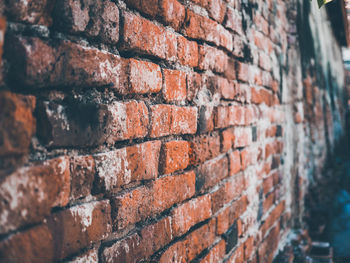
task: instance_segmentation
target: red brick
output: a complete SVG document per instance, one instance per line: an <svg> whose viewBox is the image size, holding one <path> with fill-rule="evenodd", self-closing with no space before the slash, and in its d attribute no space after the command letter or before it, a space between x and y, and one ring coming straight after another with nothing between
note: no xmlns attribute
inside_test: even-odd
<svg viewBox="0 0 350 263"><path fill-rule="evenodd" d="M49 26L53 22L50 15L54 6L51 0L44 0L38 2L34 0L30 0L28 1L12 1L6 4L6 11L8 16L11 17L12 21L23 22L31 24L37 24Z"/></svg>
<svg viewBox="0 0 350 263"><path fill-rule="evenodd" d="M254 69L252 65L246 64L241 62L237 62L236 67L237 72L238 76L238 79L244 82L248 82L246 83L252 82L254 74Z"/></svg>
<svg viewBox="0 0 350 263"><path fill-rule="evenodd" d="M126 0L126 3L132 7L137 9L143 13L144 13L153 17L154 17L158 14L159 10L158 1L156 0Z"/></svg>
<svg viewBox="0 0 350 263"><path fill-rule="evenodd" d="M193 107L180 107L172 105L155 105L151 107L151 120L152 126L150 134L151 137L159 137L168 135L173 134L194 134L197 129L197 108Z"/></svg>
<svg viewBox="0 0 350 263"><path fill-rule="evenodd" d="M159 261L160 263L177 262L189 262L202 252L203 250L207 248L214 242L215 238L215 226L212 221L207 224L189 234L185 239L179 241L170 246L161 256Z"/></svg>
<svg viewBox="0 0 350 263"><path fill-rule="evenodd" d="M114 2L108 0L103 2L96 1L90 2L87 1L81 2L70 0L64 0L58 2L55 7L55 12L54 14L56 26L75 34L83 34L89 37L98 37L107 43L116 44L119 39L119 10L117 6Z"/></svg>
<svg viewBox="0 0 350 263"><path fill-rule="evenodd" d="M207 106L209 107L201 106L199 112L198 127L198 131L201 133L206 133L214 130L214 118L215 112L213 107L211 106Z"/></svg>
<svg viewBox="0 0 350 263"><path fill-rule="evenodd" d="M155 24L150 21L128 12L124 12L123 40L122 50L131 50L136 51L141 53L158 57L164 59L174 60L176 56L177 44L176 37L174 34Z"/></svg>
<svg viewBox="0 0 350 263"><path fill-rule="evenodd" d="M235 151L229 154L230 172L230 176L231 176L237 173L241 170L241 160L240 153L239 151Z"/></svg>
<svg viewBox="0 0 350 263"><path fill-rule="evenodd" d="M116 229L122 229L129 225L140 221L171 207L174 204L182 201L193 196L195 191L195 175L192 171L181 175L173 176L169 176L161 178L147 186L142 186L122 195L112 199L112 211L113 221Z"/></svg>
<svg viewBox="0 0 350 263"><path fill-rule="evenodd" d="M203 7L207 10L209 14L212 18L220 23L222 23L225 16L226 10L226 6L223 0L193 0L193 2Z"/></svg>
<svg viewBox="0 0 350 263"><path fill-rule="evenodd" d="M104 52L94 48L83 47L70 42L63 42L58 51L58 55L56 52L56 61L52 62L48 65L51 72L47 72L47 68L43 71L47 73L47 77L50 81L49 83L45 83L46 79L43 79L45 85L51 84L56 85L73 85L86 87L103 86L109 86L118 89L119 85L119 79L121 63L120 62L120 57L108 52ZM30 59L36 59L31 54L27 54ZM39 54L42 56L42 51L38 49ZM45 56L40 61L45 61ZM35 70L35 63L34 66L33 70ZM46 62L42 64L45 66Z"/></svg>
<svg viewBox="0 0 350 263"><path fill-rule="evenodd" d="M180 30L185 18L185 8L179 1L175 0L161 0L160 3L161 12L161 16L166 24L172 26L176 31Z"/></svg>
<svg viewBox="0 0 350 263"><path fill-rule="evenodd" d="M273 260L273 258L278 247L280 236L280 227L278 223L270 232L266 239L263 242L260 246L258 252L259 257L259 261L271 263Z"/></svg>
<svg viewBox="0 0 350 263"><path fill-rule="evenodd" d="M234 143L234 147L244 147L250 145L252 142L252 132L251 127L237 127L235 128L234 129L234 137L235 135Z"/></svg>
<svg viewBox="0 0 350 263"><path fill-rule="evenodd" d="M155 93L159 92L162 88L162 74L161 70L159 66L153 63L144 61L136 60L132 58L125 60L123 70L120 86L120 88L118 88L118 92L122 94L136 94Z"/></svg>
<svg viewBox="0 0 350 263"><path fill-rule="evenodd" d="M208 77L207 85L210 91L214 94L218 92L221 96L223 99L232 100L234 99L235 95L235 84L231 81L225 78L218 76Z"/></svg>
<svg viewBox="0 0 350 263"><path fill-rule="evenodd" d="M70 162L71 184L71 188L70 199L72 200L77 199L88 196L91 192L92 186L96 173L95 162L92 156L75 156L70 158Z"/></svg>
<svg viewBox="0 0 350 263"><path fill-rule="evenodd" d="M275 222L279 220L281 216L285 209L285 201L282 201L272 210L270 214L266 219L263 224L260 228L260 234L262 238L264 238L269 229L273 226Z"/></svg>
<svg viewBox="0 0 350 263"><path fill-rule="evenodd" d="M202 75L195 72L190 72L192 73L187 74L187 80L186 78L187 88L187 100L191 102L192 101L197 98L197 96L200 90L202 89L204 81L204 77Z"/></svg>
<svg viewBox="0 0 350 263"><path fill-rule="evenodd" d="M49 218L47 223L51 233L54 238L55 255L55 259L59 260L78 252L83 248L88 247L89 245L107 237L107 236L112 230L111 225L110 208L109 201L98 201L72 207L54 214Z"/></svg>
<svg viewBox="0 0 350 263"><path fill-rule="evenodd" d="M244 170L249 166L255 164L258 158L258 155L259 153L256 148L245 148L245 149L241 151L241 156L242 170Z"/></svg>
<svg viewBox="0 0 350 263"><path fill-rule="evenodd" d="M245 260L249 260L250 259L254 252L255 246L254 241L254 237L250 236L252 237L247 238L247 239L244 243L244 258Z"/></svg>
<svg viewBox="0 0 350 263"><path fill-rule="evenodd" d="M149 124L148 109L144 102L133 101L126 102L115 102L106 106L108 114L108 118L106 130L107 130L107 143L112 144L116 141L137 138L141 138L146 136L148 132L148 122Z"/></svg>
<svg viewBox="0 0 350 263"><path fill-rule="evenodd" d="M4 201L0 203L0 209L2 213L0 229L0 233L5 233L27 224L36 223L40 222L46 216L50 213L52 207L60 206L64 206L68 203L70 192L70 178L68 158L64 157L49 160L35 166L22 168L6 176L4 176L0 186L0 199Z"/></svg>
<svg viewBox="0 0 350 263"><path fill-rule="evenodd" d="M240 199L234 202L228 207L226 208L218 214L217 219L217 234L220 235L226 232L230 227L236 220L238 218L246 211L248 205L248 201L247 196L242 196Z"/></svg>
<svg viewBox="0 0 350 263"><path fill-rule="evenodd" d="M243 34L243 30L242 15L238 11L228 7L227 10L227 18L224 26L232 30L241 35Z"/></svg>
<svg viewBox="0 0 350 263"><path fill-rule="evenodd" d="M97 180L95 183L99 191L110 192L115 192L121 189L123 186L133 182L144 180L156 179L158 175L158 166L161 143L160 141L154 141L152 142L148 142L120 149L110 152L98 154L94 156L95 162L96 162Z"/></svg>
<svg viewBox="0 0 350 263"><path fill-rule="evenodd" d="M228 66L228 57L223 51L213 47L205 45L201 45L199 48L199 69L204 70L211 70L218 73L224 73L226 69Z"/></svg>
<svg viewBox="0 0 350 263"><path fill-rule="evenodd" d="M173 236L180 236L187 232L190 228L198 223L203 221L211 217L212 213L211 212L211 201L210 196L206 195L207 196L202 196L184 203L177 207L171 212Z"/></svg>
<svg viewBox="0 0 350 263"><path fill-rule="evenodd" d="M189 143L186 141L171 141L163 144L162 153L162 173L167 174L171 173L175 171L185 169L189 164Z"/></svg>
<svg viewBox="0 0 350 263"><path fill-rule="evenodd" d="M2 91L0 94L0 104L2 108L0 115L0 135L1 139L0 148L0 154L1 158L11 155L22 155L28 153L31 140L36 130L36 121L33 115L36 101L35 97L31 96L18 95L7 91Z"/></svg>
<svg viewBox="0 0 350 263"><path fill-rule="evenodd" d="M221 144L222 148L221 151L223 152L227 152L231 149L233 148L235 137L234 132L234 128L229 128L224 130L223 130L221 134Z"/></svg>
<svg viewBox="0 0 350 263"><path fill-rule="evenodd" d="M211 196L212 202L212 212L215 213L220 209L226 204L231 201L237 198L241 195L245 188L245 179L243 174L238 174L232 178L221 187L215 192L213 192Z"/></svg>
<svg viewBox="0 0 350 263"><path fill-rule="evenodd" d="M172 237L170 222L169 216L151 225L144 227L140 232L127 237L124 239L119 241L111 246L104 249L102 253L102 257L104 262L123 262L127 263L132 262L138 262L146 259L156 251L170 242Z"/></svg>
<svg viewBox="0 0 350 263"><path fill-rule="evenodd" d="M179 61L182 65L186 65L190 67L197 67L198 65L199 56L198 45L195 41L190 41L185 38L181 36L180 36L178 37L177 38L177 56Z"/></svg>
<svg viewBox="0 0 350 263"><path fill-rule="evenodd" d="M70 86L70 85L87 87L102 86L110 86L115 88L119 88L120 69L121 65L119 56L93 48L84 47L68 41L57 42L57 46L53 47L46 42L38 38L22 37L12 37L6 42L11 42L11 45L7 45L7 52L9 53L10 73L10 77L26 85L36 88L59 86Z"/></svg>
<svg viewBox="0 0 350 263"><path fill-rule="evenodd" d="M263 202L263 213L265 213L269 211L269 210L274 204L276 200L276 196L275 192L272 192L268 194Z"/></svg>
<svg viewBox="0 0 350 263"><path fill-rule="evenodd" d="M211 135L205 135L198 137L197 137L190 141L190 164L194 165L205 162L207 160L212 159L216 157L220 154L220 138L219 136L214 134L215 135L209 136Z"/></svg>
<svg viewBox="0 0 350 263"><path fill-rule="evenodd" d="M49 230L46 225L40 225L29 229L22 232L17 233L4 240L0 242L0 257L2 262L20 262L27 263L36 262L40 263L53 262L54 260L54 249L53 238Z"/></svg>
<svg viewBox="0 0 350 263"><path fill-rule="evenodd" d="M215 127L218 128L225 128L234 125L242 125L246 124L245 121L245 108L241 106L220 106L216 108L215 121Z"/></svg>
<svg viewBox="0 0 350 263"><path fill-rule="evenodd" d="M207 41L213 43L218 46L222 46L228 50L231 51L233 47L232 36L223 26L212 20L206 17L196 14L189 10L187 10L185 25L185 32L188 37Z"/></svg>
<svg viewBox="0 0 350 263"><path fill-rule="evenodd" d="M174 70L165 69L163 70L164 78L164 84L163 91L162 89L164 99L168 102L177 101L184 101L186 98L187 87L186 86L186 77L185 72Z"/></svg>
<svg viewBox="0 0 350 263"><path fill-rule="evenodd" d="M217 159L211 160L199 166L196 173L197 174L196 179L196 191L201 192L202 192L213 186L228 176L228 160L226 156L223 157L219 159Z"/></svg>
<svg viewBox="0 0 350 263"><path fill-rule="evenodd" d="M200 262L201 263L210 263L217 262L221 260L225 254L225 242L226 241L222 240L212 248L209 252Z"/></svg>

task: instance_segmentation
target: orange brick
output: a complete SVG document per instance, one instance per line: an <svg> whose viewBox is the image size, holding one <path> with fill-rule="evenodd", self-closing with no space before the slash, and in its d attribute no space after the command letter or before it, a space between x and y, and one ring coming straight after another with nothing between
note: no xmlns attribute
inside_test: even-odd
<svg viewBox="0 0 350 263"><path fill-rule="evenodd" d="M186 98L187 87L186 86L186 77L185 73L181 71L175 70L164 69L163 71L164 77L163 97L167 102L176 101L184 101Z"/></svg>
<svg viewBox="0 0 350 263"><path fill-rule="evenodd" d="M188 166L189 162L189 143L186 141L171 141L163 144L162 156L162 173L167 174L171 173L175 171L184 169Z"/></svg>
<svg viewBox="0 0 350 263"><path fill-rule="evenodd" d="M191 200L177 207L173 210L171 214L172 222L173 236L180 236L187 232L190 228L200 222L201 222L212 216L211 209L211 203L210 196L206 195L207 196L202 196Z"/></svg>

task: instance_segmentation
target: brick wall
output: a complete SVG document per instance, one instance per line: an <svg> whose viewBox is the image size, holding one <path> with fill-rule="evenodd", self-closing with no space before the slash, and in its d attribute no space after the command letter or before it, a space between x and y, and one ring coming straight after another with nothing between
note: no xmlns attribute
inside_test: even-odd
<svg viewBox="0 0 350 263"><path fill-rule="evenodd" d="M326 158L344 131L344 74L340 49L329 25L325 9L318 10L315 2L296 0L243 1L231 0L59 0L2 0L0 6L0 47L4 49L0 70L0 262L271 262L284 243L291 228L302 224L303 200L309 183L317 183Z"/></svg>

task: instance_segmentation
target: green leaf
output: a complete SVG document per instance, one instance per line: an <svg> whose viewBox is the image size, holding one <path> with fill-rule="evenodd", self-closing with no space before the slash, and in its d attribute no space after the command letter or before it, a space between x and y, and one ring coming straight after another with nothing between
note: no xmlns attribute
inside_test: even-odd
<svg viewBox="0 0 350 263"><path fill-rule="evenodd" d="M326 4L330 2L334 0L318 0L318 5L320 9L324 4Z"/></svg>

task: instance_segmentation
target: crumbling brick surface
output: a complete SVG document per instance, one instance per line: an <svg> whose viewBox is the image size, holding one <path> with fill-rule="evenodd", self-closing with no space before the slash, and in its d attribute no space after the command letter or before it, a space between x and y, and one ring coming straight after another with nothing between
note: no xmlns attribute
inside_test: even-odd
<svg viewBox="0 0 350 263"><path fill-rule="evenodd" d="M0 1L0 153L0 262L260 262L271 262L295 222L302 217L306 187L312 178L316 182L326 156L343 132L344 107L342 97L342 62L339 55L340 49L329 27L322 27L324 43L313 43L308 20L300 27L296 21L297 1L175 0L59 0ZM315 54L303 54L312 47L322 52L317 55L319 65L315 65ZM332 55L323 53L327 44L332 44Z"/></svg>

